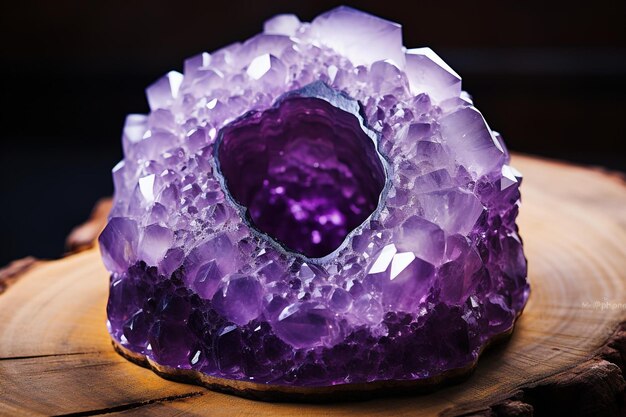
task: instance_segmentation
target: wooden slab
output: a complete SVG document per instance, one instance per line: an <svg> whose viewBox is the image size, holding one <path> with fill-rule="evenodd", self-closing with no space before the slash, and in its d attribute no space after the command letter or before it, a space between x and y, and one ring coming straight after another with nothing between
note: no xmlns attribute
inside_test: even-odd
<svg viewBox="0 0 626 417"><path fill-rule="evenodd" d="M528 415L554 412L584 415L619 415L624 399L623 365L626 354L626 317L626 184L621 177L593 170L516 155L513 164L526 175L522 186L523 202L519 223L527 254L532 292L529 302L510 341L486 353L480 361L475 373L466 381L430 394L321 405L256 402L162 379L150 371L127 361L113 351L105 326L108 275L101 263L97 248L92 248L57 261L30 263L25 272L14 272L5 284L9 287L0 297L0 415L133 415L290 416L391 415L395 416L510 415Z"/></svg>

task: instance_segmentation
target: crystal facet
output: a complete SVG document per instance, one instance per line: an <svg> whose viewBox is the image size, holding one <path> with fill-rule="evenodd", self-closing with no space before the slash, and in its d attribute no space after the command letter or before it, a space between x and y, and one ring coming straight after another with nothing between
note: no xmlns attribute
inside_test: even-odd
<svg viewBox="0 0 626 417"><path fill-rule="evenodd" d="M414 94L427 93L434 101L439 102L449 98L456 98L461 96L461 77L428 47L411 49L407 50L406 55L406 73L410 84L411 92Z"/></svg>
<svg viewBox="0 0 626 417"><path fill-rule="evenodd" d="M265 23L263 33L211 53L201 53L185 61L183 74L171 72L147 88L150 115L128 115L123 132L124 160L113 169L115 199L110 218L99 239L103 262L112 275L107 310L109 332L117 343L164 366L197 371L213 377L280 385L319 386L394 380L423 380L473 363L490 339L510 329L528 299L527 265L515 220L519 209L521 176L511 165L502 137L491 129L461 87L461 78L429 48L404 49L400 25L342 6L303 24L293 15L278 15Z"/></svg>

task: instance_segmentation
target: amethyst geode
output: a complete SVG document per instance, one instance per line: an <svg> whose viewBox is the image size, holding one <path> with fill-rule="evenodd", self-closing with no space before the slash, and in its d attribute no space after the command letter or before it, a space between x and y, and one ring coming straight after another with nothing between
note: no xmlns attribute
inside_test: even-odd
<svg viewBox="0 0 626 417"><path fill-rule="evenodd" d="M264 33L209 54L204 53L185 61L184 73L171 72L147 89L150 115L128 115L123 135L124 159L114 168L115 200L109 221L99 239L104 263L112 275L107 309L109 330L117 346L167 370L198 371L198 375L277 386L314 387L382 381L423 381L471 366L491 338L509 332L528 298L527 268L515 220L518 213L521 175L509 165L509 156L499 134L491 130L461 86L461 78L428 48L404 49L399 25L342 6L303 24L293 15L280 15L265 23Z"/></svg>

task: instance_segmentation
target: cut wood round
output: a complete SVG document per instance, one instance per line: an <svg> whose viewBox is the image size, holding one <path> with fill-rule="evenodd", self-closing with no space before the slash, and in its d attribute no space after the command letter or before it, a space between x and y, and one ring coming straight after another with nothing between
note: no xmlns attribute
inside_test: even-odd
<svg viewBox="0 0 626 417"><path fill-rule="evenodd" d="M0 415L97 415L102 414L235 416L240 415L274 416L303 414L308 416L361 415L425 416L482 415L620 415L624 405L624 359L626 355L626 251L626 183L623 178L600 171L516 155L513 163L524 175L519 223L529 263L529 278L532 288L530 300L509 341L484 353L472 375L464 381L428 394L380 398L359 402L337 402L329 404L257 402L214 392L198 386L164 380L151 371L128 361L115 352L105 326L108 274L102 265L97 248L93 247L55 261L28 262L28 268L13 267L10 272L0 272L0 287L7 286L0 296ZM103 224L92 218L89 229L97 230ZM90 239L81 235L78 246L83 247Z"/></svg>

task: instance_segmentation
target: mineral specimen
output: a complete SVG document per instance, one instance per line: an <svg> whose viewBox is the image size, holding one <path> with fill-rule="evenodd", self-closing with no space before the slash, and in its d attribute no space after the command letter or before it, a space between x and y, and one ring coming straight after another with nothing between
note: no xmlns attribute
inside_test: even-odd
<svg viewBox="0 0 626 417"><path fill-rule="evenodd" d="M404 49L400 25L342 6L303 24L294 15L279 15L265 23L264 32L248 40L185 60L184 73L170 72L147 89L150 115L128 115L123 134L124 160L114 168L115 199L109 222L99 238L103 261L112 275L107 309L109 333L119 346L162 366L213 377L278 386L324 386L382 381L420 381L473 364L486 344L496 336L510 331L527 300L526 262L515 222L519 207L521 175L509 165L509 156L500 135L492 131L461 86L461 78L429 48Z"/></svg>

